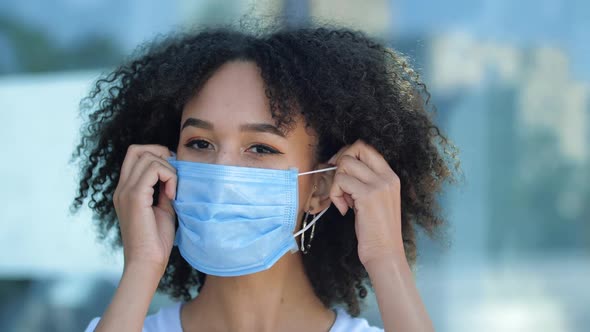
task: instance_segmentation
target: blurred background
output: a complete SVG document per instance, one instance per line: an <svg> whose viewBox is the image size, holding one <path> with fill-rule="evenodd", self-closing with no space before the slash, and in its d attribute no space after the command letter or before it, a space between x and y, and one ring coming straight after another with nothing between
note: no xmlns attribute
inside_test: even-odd
<svg viewBox="0 0 590 332"><path fill-rule="evenodd" d="M0 2L0 137L2 188L0 192L0 331L82 331L93 317L100 315L112 297L122 269L121 252L111 250L97 241L88 208L73 217L67 211L74 194L76 169L66 164L79 136L78 103L101 73L112 69L140 44L175 29L209 23L232 22L247 12L259 15L288 15L283 24L301 25L316 17L368 31L410 57L428 86L437 110L437 121L459 148L464 181L441 197L449 223L446 238L434 241L421 236L416 277L421 294L438 331L588 331L590 312L590 2L583 0L450 0L446 1L404 0L341 1L331 0L233 1L81 0L27 1L5 0ZM382 325L372 294L362 313L373 324ZM149 313L171 302L164 295L156 295Z"/></svg>

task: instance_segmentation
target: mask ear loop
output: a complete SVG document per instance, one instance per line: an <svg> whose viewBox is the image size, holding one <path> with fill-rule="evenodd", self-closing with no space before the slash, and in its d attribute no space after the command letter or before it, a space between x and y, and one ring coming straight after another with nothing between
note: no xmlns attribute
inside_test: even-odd
<svg viewBox="0 0 590 332"><path fill-rule="evenodd" d="M302 235L301 241L301 245L300 249L304 254L308 253L308 250L310 247L311 240L313 239L315 228L315 224L319 219L329 208L329 206L326 208L313 218L311 222L307 225L307 220L310 212L306 212L303 222L303 228L294 234L294 238L295 237ZM299 172L298 176L306 175L315 173L331 171L337 169L337 166L327 168L300 173ZM303 233L313 226L309 241L307 246L304 245L305 234Z"/></svg>
<svg viewBox="0 0 590 332"><path fill-rule="evenodd" d="M313 226L316 222L329 208L329 207L322 211L317 215L313 218L311 222L305 226L300 230L294 234L294 237L296 237L306 231ZM306 214L306 218L304 219L307 219L307 211Z"/></svg>
<svg viewBox="0 0 590 332"><path fill-rule="evenodd" d="M337 166L333 166L335 167L323 168L325 169L316 170L300 173L297 175L300 176L310 174L335 170L337 169Z"/></svg>

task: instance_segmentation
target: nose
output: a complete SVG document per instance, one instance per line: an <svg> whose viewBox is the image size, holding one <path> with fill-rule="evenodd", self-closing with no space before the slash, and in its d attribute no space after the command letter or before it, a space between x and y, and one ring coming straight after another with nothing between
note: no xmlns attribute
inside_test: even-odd
<svg viewBox="0 0 590 332"><path fill-rule="evenodd" d="M225 149L220 151L216 154L216 156L214 162L214 163L219 165L234 166L240 166L240 157L238 151L234 151L236 150L234 148L231 152Z"/></svg>

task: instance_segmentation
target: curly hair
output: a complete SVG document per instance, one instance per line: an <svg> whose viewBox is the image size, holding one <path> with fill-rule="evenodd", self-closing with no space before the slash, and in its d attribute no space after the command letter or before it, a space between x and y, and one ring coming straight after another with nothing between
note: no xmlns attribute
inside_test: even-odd
<svg viewBox="0 0 590 332"><path fill-rule="evenodd" d="M342 147L361 139L376 148L401 179L402 235L407 260L413 265L416 259L415 227L419 226L432 237L443 223L437 196L445 182L452 181L457 167L455 149L434 123L432 114L427 107L430 96L426 88L405 57L364 32L344 27L323 26L260 28L249 31L230 26L213 27L165 36L139 48L130 59L110 73L98 79L89 95L81 102L81 112L87 121L81 130L81 141L73 152L71 161L78 160L80 177L76 196L70 208L76 213L87 198L102 240L112 237L114 247L121 246L121 238L112 198L127 149L132 144L160 144L176 152L179 136L179 123L184 105L225 62L237 60L252 61L260 68L272 115L279 126L291 126L298 111L318 135L317 161L326 161ZM353 210L342 216L332 206L317 225L312 251L303 257L305 270L317 295L326 306L345 305L351 315L356 316L367 293L368 275L358 257ZM192 290L200 290L205 280L205 275L189 266L174 247L158 289L179 300L190 300ZM155 186L154 203L158 202L158 186Z"/></svg>

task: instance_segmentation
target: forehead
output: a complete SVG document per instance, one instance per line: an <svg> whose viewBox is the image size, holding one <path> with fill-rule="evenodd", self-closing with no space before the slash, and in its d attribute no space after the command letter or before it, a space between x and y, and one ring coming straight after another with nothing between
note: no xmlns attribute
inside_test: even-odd
<svg viewBox="0 0 590 332"><path fill-rule="evenodd" d="M198 94L191 98L185 106L182 117L183 121L189 117L196 117L210 122L236 124L250 122L259 122L274 123L270 111L269 101L265 93L263 80L258 66L254 62L238 61L232 61L221 66L202 87Z"/></svg>

